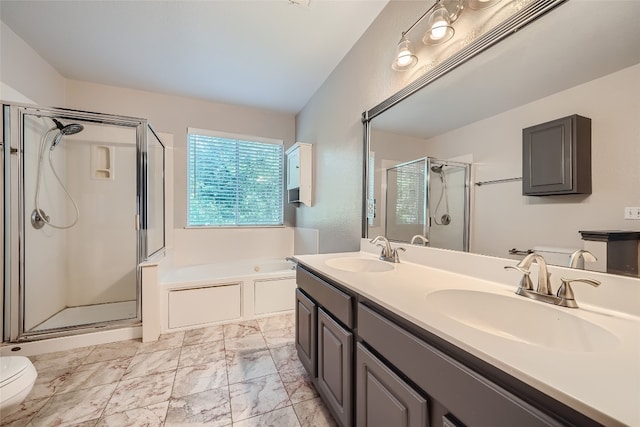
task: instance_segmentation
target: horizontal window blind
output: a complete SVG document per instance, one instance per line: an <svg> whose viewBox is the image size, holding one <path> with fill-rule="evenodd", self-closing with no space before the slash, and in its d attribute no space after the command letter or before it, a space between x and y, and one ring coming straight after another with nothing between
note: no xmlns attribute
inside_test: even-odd
<svg viewBox="0 0 640 427"><path fill-rule="evenodd" d="M397 224L425 224L425 218L424 206L425 196L425 187L424 162L420 162L401 166L397 169L396 182L397 191L396 210Z"/></svg>
<svg viewBox="0 0 640 427"><path fill-rule="evenodd" d="M283 145L279 144L226 137L188 133L188 225L193 226L270 226L283 224Z"/></svg>

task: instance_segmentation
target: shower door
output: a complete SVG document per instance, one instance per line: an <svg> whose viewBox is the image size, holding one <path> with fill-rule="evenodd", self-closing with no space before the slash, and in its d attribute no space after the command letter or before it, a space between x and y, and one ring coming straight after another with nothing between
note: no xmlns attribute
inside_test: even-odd
<svg viewBox="0 0 640 427"><path fill-rule="evenodd" d="M146 242L143 238L140 215L145 187L144 170L147 124L145 120L67 110L5 106L5 129L9 123L12 145L18 149L5 164L10 166L6 175L11 182L7 189L10 202L6 210L5 231L9 231L9 270L5 275L5 293L11 300L5 307L5 338L13 341L45 336L67 335L69 331L78 331L140 322L139 264L143 258Z"/></svg>
<svg viewBox="0 0 640 427"><path fill-rule="evenodd" d="M463 251L468 251L469 247L468 239L469 229L469 202L470 164L440 160L432 158L427 158L428 182L428 190L427 197L429 201L428 206L429 226L428 230L429 246L433 247Z"/></svg>
<svg viewBox="0 0 640 427"><path fill-rule="evenodd" d="M386 170L385 225L385 235L390 241L410 242L415 235L425 236L429 241L428 245L432 247L464 251L468 251L469 219L469 185L470 164L442 160L426 157L396 165Z"/></svg>

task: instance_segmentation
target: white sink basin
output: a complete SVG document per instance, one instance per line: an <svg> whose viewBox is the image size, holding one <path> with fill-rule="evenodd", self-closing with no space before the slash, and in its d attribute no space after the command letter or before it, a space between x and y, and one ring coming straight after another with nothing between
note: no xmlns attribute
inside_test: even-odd
<svg viewBox="0 0 640 427"><path fill-rule="evenodd" d="M435 291L426 295L427 306L431 310L436 311L460 323L477 330L514 341L562 351L585 352L607 351L620 345L619 339L612 333L597 324L574 315L567 309L535 302L516 295L504 295L487 292L460 289Z"/></svg>
<svg viewBox="0 0 640 427"><path fill-rule="evenodd" d="M343 271L354 272L368 273L389 271L395 269L392 263L375 259L352 257L340 257L330 259L325 262L327 266Z"/></svg>

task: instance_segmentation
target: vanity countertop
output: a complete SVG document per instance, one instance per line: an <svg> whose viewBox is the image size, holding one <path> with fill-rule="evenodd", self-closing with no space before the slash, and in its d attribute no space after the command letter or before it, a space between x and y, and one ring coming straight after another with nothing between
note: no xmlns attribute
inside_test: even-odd
<svg viewBox="0 0 640 427"><path fill-rule="evenodd" d="M621 425L640 426L640 318L630 314L580 303L580 309L561 308L515 296L513 287L471 276L404 261L396 264L387 263L394 268L380 272L352 272L330 266L332 259L355 258L377 261L377 256L365 251L357 252L294 256L299 263L316 271L339 284L365 297L431 333L438 336L595 420L607 426ZM536 345L495 329L485 329L450 317L446 311L430 308L427 300L437 292L446 290L468 292L497 294L498 300L508 302L500 305L500 317L513 316L513 324L519 325L521 300L543 305L542 310L553 319L546 318L543 326L575 317L593 325L611 339L603 341L604 345L585 350L553 344ZM506 308L511 306L509 298L514 298L513 310ZM523 328L536 328L537 325L522 325ZM578 345L582 338L576 337Z"/></svg>

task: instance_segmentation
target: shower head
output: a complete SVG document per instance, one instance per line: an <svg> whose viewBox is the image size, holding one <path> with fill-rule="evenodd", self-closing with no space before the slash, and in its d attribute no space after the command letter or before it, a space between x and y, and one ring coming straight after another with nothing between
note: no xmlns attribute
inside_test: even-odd
<svg viewBox="0 0 640 427"><path fill-rule="evenodd" d="M54 118L52 118L52 120L56 125L56 126L63 135L72 135L80 132L84 129L83 125L73 123L65 126L61 122Z"/></svg>
<svg viewBox="0 0 640 427"><path fill-rule="evenodd" d="M71 135L76 134L82 131L83 131L84 127L83 125L73 123L63 127L60 131L63 135Z"/></svg>
<svg viewBox="0 0 640 427"><path fill-rule="evenodd" d="M63 136L76 134L80 132L84 129L84 126L76 123L69 124L65 126L59 121L54 118L52 120L56 125L59 130L59 132L56 136L50 148L52 151L61 141Z"/></svg>
<svg viewBox="0 0 640 427"><path fill-rule="evenodd" d="M442 164L440 165L432 165L431 168L432 171L438 173L442 173L442 172L444 165Z"/></svg>

